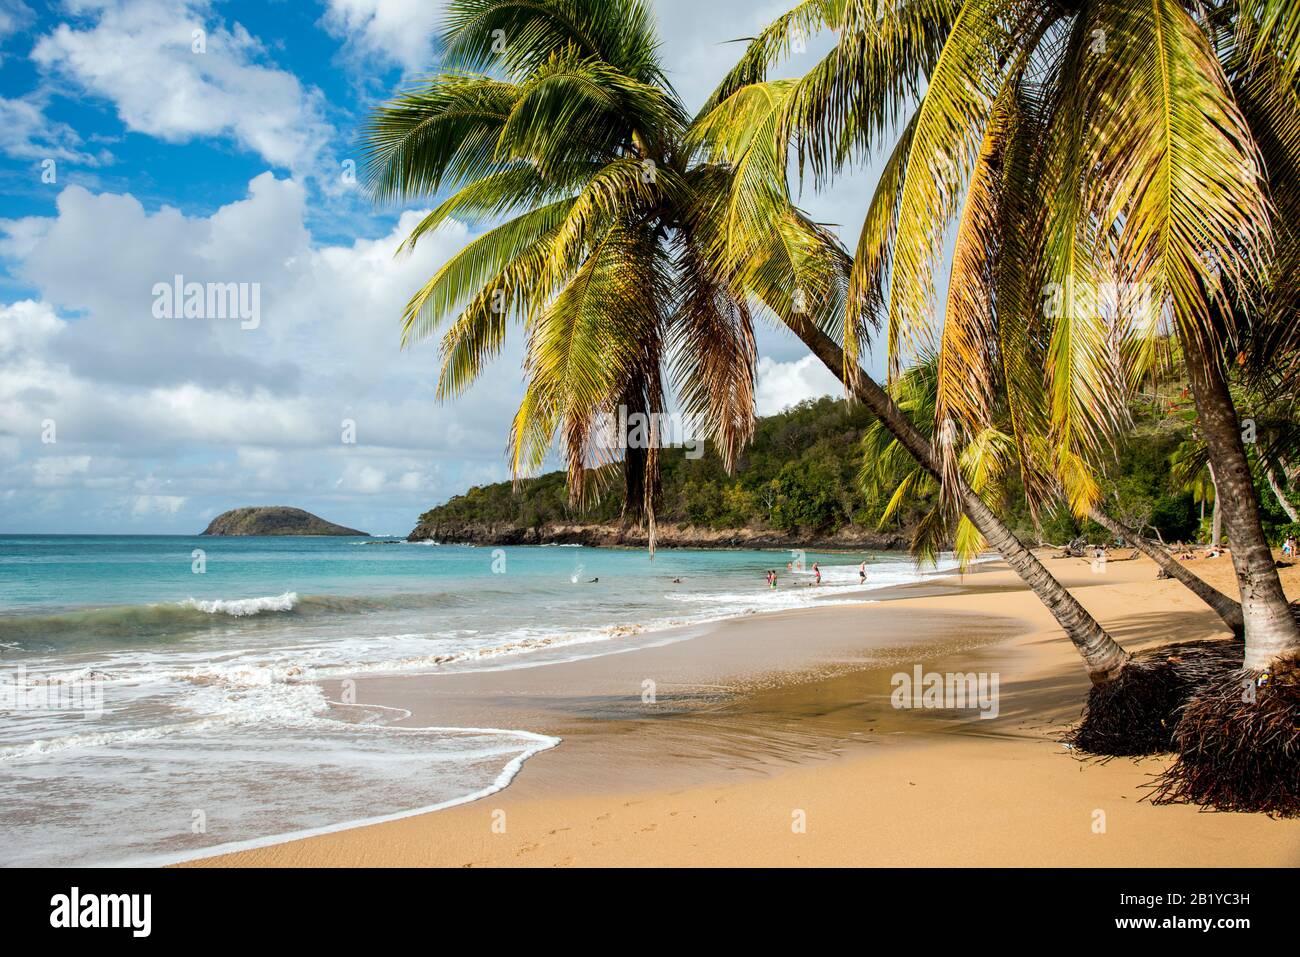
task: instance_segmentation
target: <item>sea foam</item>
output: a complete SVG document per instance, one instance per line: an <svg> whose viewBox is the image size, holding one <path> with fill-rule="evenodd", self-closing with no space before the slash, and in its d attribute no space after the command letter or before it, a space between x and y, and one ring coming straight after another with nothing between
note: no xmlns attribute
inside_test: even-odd
<svg viewBox="0 0 1300 957"><path fill-rule="evenodd" d="M276 596L269 596L241 599L225 599L203 600L190 598L179 604L210 614L223 614L238 617L243 617L260 614L264 612L283 612L292 611L298 603L298 596L296 592L286 592Z"/></svg>

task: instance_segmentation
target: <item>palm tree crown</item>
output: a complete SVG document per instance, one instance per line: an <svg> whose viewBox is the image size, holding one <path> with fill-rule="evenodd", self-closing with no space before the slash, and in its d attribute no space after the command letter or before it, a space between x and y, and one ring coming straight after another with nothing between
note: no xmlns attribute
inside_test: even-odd
<svg viewBox="0 0 1300 957"><path fill-rule="evenodd" d="M1127 418L1127 399L1155 360L1158 344L1174 336L1185 359L1219 481L1235 490L1224 497L1248 622L1260 639L1252 667L1300 644L1268 554L1228 388L1225 355L1268 367L1280 346L1294 350L1295 267L1300 263L1300 18L1293 3L1270 1L1104 0L845 0L801 4L762 34L713 97L717 112L739 117L758 88L777 101L773 152L824 180L869 149L887 149L887 159L859 239L848 302L866 308L843 323L846 363L871 323L886 324L892 374L922 354L938 355L935 424L946 500L955 513L960 451L987 429L1004 394L1027 491L1035 503L1064 496L1081 517L1096 507L1101 492L1095 476ZM800 81L763 79L796 32L819 26L836 30L837 45ZM759 210L764 195L738 179L734 205ZM937 271L952 246L945 303L936 309Z"/></svg>
<svg viewBox="0 0 1300 957"><path fill-rule="evenodd" d="M697 161L685 138L690 119L660 67L652 17L641 0L452 0L447 15L441 72L376 111L366 132L369 183L376 199L408 201L449 193L411 232L407 248L450 218L494 224L453 257L411 298L404 314L403 341L424 340L450 319L441 339L440 397L455 396L471 385L502 346L509 324L522 324L526 338L526 392L512 427L509 450L516 476L538 469L558 435L568 464L571 494L580 498L621 458L630 516L648 521L653 550L657 457L655 448L609 449L598 439L600 416L624 407L628 413L660 414L674 395L682 414L698 424L729 466L752 431L755 350L750 310L734 276L716 267L703 248L709 198L718 192L719 168Z"/></svg>

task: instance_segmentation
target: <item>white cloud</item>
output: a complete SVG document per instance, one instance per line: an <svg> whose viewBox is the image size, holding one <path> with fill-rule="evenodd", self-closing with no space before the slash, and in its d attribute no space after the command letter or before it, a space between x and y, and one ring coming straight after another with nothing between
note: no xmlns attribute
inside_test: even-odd
<svg viewBox="0 0 1300 957"><path fill-rule="evenodd" d="M336 483L341 489L366 494L373 494L382 490L386 482L386 473L380 469L359 463L348 463L345 467L343 474Z"/></svg>
<svg viewBox="0 0 1300 957"><path fill-rule="evenodd" d="M55 417L62 438L209 443L240 448L338 448L343 418L356 420L360 447L424 448L475 441L475 413L429 415L432 363L398 353L399 318L404 301L469 234L455 223L408 256L397 260L392 253L420 214L410 212L385 238L358 240L350 246L316 246L302 227L303 208L296 185L264 175L250 183L250 196L205 218L187 218L169 207L149 215L134 198L69 187L59 199L59 217L38 232L17 270L43 292L42 302L24 301L0 309L0 358L7 357L0 396L10 401L9 415L23 415L26 432L39 417ZM231 321L153 318L152 285L178 273L197 281L257 281L262 288L263 322L253 331ZM105 234L120 238L97 255L85 240ZM81 319L59 319L54 308L82 313Z"/></svg>
<svg viewBox="0 0 1300 957"><path fill-rule="evenodd" d="M138 517L156 514L175 515L187 500L184 496L166 495L139 495L134 497L131 508L133 514Z"/></svg>
<svg viewBox="0 0 1300 957"><path fill-rule="evenodd" d="M749 0L715 0L706 4L695 0L651 0L663 45L660 52L674 84L690 111L698 108L744 49L744 42L731 42L753 36L791 5L781 0L756 4ZM349 50L360 57L401 66L407 73L429 71L435 64L434 40L441 28L446 4L432 0L325 0L326 10L320 23L333 35L344 40ZM776 68L773 75L786 76L804 72L831 44L829 37L811 37L805 54L797 55L788 66Z"/></svg>
<svg viewBox="0 0 1300 957"><path fill-rule="evenodd" d="M363 57L396 63L408 71L428 70L432 64L433 38L443 14L441 4L422 0L326 0L328 6L321 22L332 35L345 39L349 48Z"/></svg>
<svg viewBox="0 0 1300 957"><path fill-rule="evenodd" d="M63 188L54 215L0 221L0 251L17 286L35 298L0 306L0 529L119 529L197 531L219 510L247 504L298 504L353 527L397 532L421 510L468 485L507 478L502 451L520 390L518 330L482 384L452 405L435 404L436 347L398 350L398 320L408 297L471 233L453 222L405 259L392 254L421 213L408 211L393 228L344 242L323 242L306 227L312 194L302 185L324 168L322 151L333 136L318 92L271 62L264 47L240 25L222 22L209 0L67 0L70 21L40 38L33 57L46 73L39 94L0 103L16 117L0 134L2 144L85 152L74 131L40 124L44 97L61 93L110 100L126 127L173 143L224 136L292 175L265 173L251 180L246 194L209 213L143 203L132 193ZM666 63L689 108L699 105L741 48L718 41L752 34L785 6L657 0ZM412 0L329 0L321 26L346 39L350 53L423 70L442 4ZM199 282L257 282L263 319L256 331L210 320L157 320L151 315L152 287L178 274ZM760 415L841 387L789 334L763 329L757 395ZM870 191L852 176L807 203L818 218L843 221L851 243ZM45 419L57 422L57 447L39 441ZM206 28L206 53L191 52L192 29ZM357 422L357 444L341 441L341 420Z"/></svg>
<svg viewBox="0 0 1300 957"><path fill-rule="evenodd" d="M34 484L41 486L65 486L71 477L86 474L90 468L91 457L87 455L79 456L52 456L35 461L32 471Z"/></svg>
<svg viewBox="0 0 1300 957"><path fill-rule="evenodd" d="M30 355L40 350L55 335L64 328L65 323L57 317L47 304L31 300L24 300L0 308L0 358L11 358Z"/></svg>
<svg viewBox="0 0 1300 957"><path fill-rule="evenodd" d="M807 399L842 393L843 389L839 381L816 357L810 355L792 362L779 362L767 356L761 357L758 363L755 391L756 406L759 415L772 415Z"/></svg>
<svg viewBox="0 0 1300 957"><path fill-rule="evenodd" d="M654 0L653 7L663 43L660 52L670 79L690 111L698 110L745 49L745 42L794 5L786 0L765 0L761 3L745 0L701 3L697 0ZM796 76L805 72L833 45L833 38L825 34L807 38L807 50L772 70L772 77Z"/></svg>
<svg viewBox="0 0 1300 957"><path fill-rule="evenodd" d="M340 491L369 495L398 492L415 493L427 492L435 486L434 475L422 470L428 465L412 457L392 457L384 461L385 469L358 461L345 461L342 472L335 484Z"/></svg>
<svg viewBox="0 0 1300 957"><path fill-rule="evenodd" d="M228 136L275 166L303 173L315 167L332 130L323 117L323 99L318 90L303 87L295 75L265 63L266 53L261 43L239 24L228 27L214 19L209 0L76 0L69 8L81 17L75 24L63 23L38 41L31 55L37 64L88 93L111 100L126 128L178 144L202 137Z"/></svg>
<svg viewBox="0 0 1300 957"><path fill-rule="evenodd" d="M34 20L34 12L21 0L0 0L0 42L24 29Z"/></svg>
<svg viewBox="0 0 1300 957"><path fill-rule="evenodd" d="M87 516L149 530L189 531L207 511L266 502L302 505L355 527L398 528L439 498L462 490L467 473L500 472L505 435L520 392L517 340L472 393L453 405L433 401L438 361L434 344L399 350L400 315L407 298L470 236L464 226L451 222L404 258L393 253L422 213L408 211L388 233L339 245L318 243L304 225L308 205L298 182L264 174L250 181L247 196L200 217L170 207L148 210L134 196L67 187L58 198L57 215L0 222L0 253L12 259L14 274L40 296L0 306L0 435L6 454L0 461L0 528L49 527L54 520L82 529ZM151 312L152 286L178 272L195 281L258 281L262 292L262 324L253 331L222 320L159 320ZM84 471L50 463L57 457L87 457ZM56 423L57 447L41 443L42 422ZM343 442L342 420L356 421L357 442ZM138 504L138 495L166 495L165 503Z"/></svg>
<svg viewBox="0 0 1300 957"><path fill-rule="evenodd" d="M287 261L310 250L310 239L302 223L306 205L303 189L293 180L277 180L268 172L251 181L248 198L228 204L208 218L190 218L166 205L151 214L131 194L93 193L77 185L59 193L56 217L0 224L11 235L18 260L14 273L43 291L43 299L57 309L85 314L51 345L49 355L82 374L142 385L193 382L267 388L283 392L293 387L295 370L240 337L239 323L153 319L153 286L178 274L197 282L259 282L277 290Z"/></svg>
<svg viewBox="0 0 1300 957"><path fill-rule="evenodd" d="M96 154L87 153L80 149L82 141L79 135L66 123L52 121L44 115L42 105L30 98L8 99L0 95L0 151L16 159L59 160L97 166L111 160L111 154L104 150Z"/></svg>

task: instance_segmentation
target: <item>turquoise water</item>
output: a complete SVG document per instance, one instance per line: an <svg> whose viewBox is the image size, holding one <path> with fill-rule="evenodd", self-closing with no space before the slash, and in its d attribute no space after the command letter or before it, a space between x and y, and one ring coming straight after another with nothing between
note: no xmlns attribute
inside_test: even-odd
<svg viewBox="0 0 1300 957"><path fill-rule="evenodd" d="M482 548L341 538L213 538L166 536L0 536L0 757L0 864L108 863L175 859L208 848L455 803L506 785L526 757L558 742L526 730L393 727L399 715L360 701L328 702L317 680L376 674L424 674L524 666L627 649L628 642L656 640L668 628L752 612L870 598L869 591L918 577L905 555L807 553L822 566L823 584L814 586L811 570L787 572L788 552L661 550L653 561L644 551L554 547ZM776 590L763 579L769 567L780 572ZM866 560L866 586L859 582L858 563Z"/></svg>

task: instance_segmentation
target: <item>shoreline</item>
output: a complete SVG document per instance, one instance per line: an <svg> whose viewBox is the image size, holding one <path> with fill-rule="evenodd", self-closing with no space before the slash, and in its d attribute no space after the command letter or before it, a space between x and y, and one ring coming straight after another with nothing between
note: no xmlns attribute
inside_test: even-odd
<svg viewBox="0 0 1300 957"><path fill-rule="evenodd" d="M376 672L366 678L392 688L419 679L469 678L540 668L563 667L700 641L717 628L824 611L865 607L922 589L945 588L947 580L962 577L956 569L929 570L922 579L910 583L852 587L851 597L837 596L831 588L821 601L797 607L723 614L719 617L660 627L612 626L629 629L624 637L644 639L642 643L591 654L547 660L546 654L563 654L571 646L565 643L523 655L521 660L493 668L413 672ZM488 733L521 737L543 743L525 749L505 764L493 783L473 792L432 805L290 832L231 841L200 850L120 861L120 866L190 866L210 859L424 815L479 801L509 787L531 758L562 745L564 738L520 728L393 724L387 731L432 731ZM404 711L408 720L413 719L411 708L368 700L345 705L335 699L345 677L313 681L325 689L332 707ZM970 564L972 569L991 560L983 556ZM386 701L396 700L385 692ZM349 677L361 678L362 672Z"/></svg>
<svg viewBox="0 0 1300 957"><path fill-rule="evenodd" d="M481 602L445 601L443 595L458 592L435 576L419 591L401 577L391 597L376 575L337 587L349 596L275 594L228 575L205 593L227 598L163 600L150 578L148 605L129 592L107 607L87 593L67 615L21 615L8 624L18 639L33 635L27 667L103 687L117 705L92 736L65 721L16 726L0 750L0 759L102 788L107 797L86 815L50 796L50 812L39 819L6 806L5 820L32 825L6 857L11 861L73 858L79 833L101 827L96 863L156 866L447 807L495 792L516 770L502 767L535 745L527 730L547 725L492 708L464 718L427 710L413 719L396 696L367 693L373 679L407 674L417 682L440 680L455 672L541 668L556 661L631 652L699 637L720 620L760 620L766 611L813 605L853 607L915 577L909 564L879 555L864 590L849 559L820 555L828 579L820 589L787 574L778 593L753 582L781 553L665 558L647 574L644 557L574 558L559 550L518 549L531 564L511 565L517 580L489 579ZM191 793L161 806L130 786L136 767L149 774L168 774ZM603 587L569 589L582 563L597 567ZM449 549L452 563L481 573L468 549ZM100 746L123 758L99 775ZM339 695L338 683L360 681L361 695ZM438 644L421 641L425 632L454 635ZM950 573L943 561L925 574L936 580ZM332 706L327 699L364 703L356 709ZM405 569L427 566L418 549ZM186 632L173 655L168 635ZM123 636L122 649L103 639L111 632ZM496 728L482 735L455 733L467 728ZM196 809L203 811L203 826L189 826Z"/></svg>
<svg viewBox="0 0 1300 957"><path fill-rule="evenodd" d="M205 859L253 851L289 842L308 839L434 813L481 800L507 789L530 758L561 745L561 739L515 729L444 727L400 727L396 729L416 732L447 731L521 736L540 742L537 746L526 748L505 764L493 783L468 794L434 804L367 818L284 833L228 842L203 849L197 856L191 852L157 855L110 863L105 867L180 867L198 864ZM384 706L367 704L363 707L379 708Z"/></svg>
<svg viewBox="0 0 1300 957"><path fill-rule="evenodd" d="M236 853L192 859L185 866L807 865L811 864L1294 865L1300 862L1300 822L1146 803L1143 788L1168 757L1081 762L1058 743L1082 707L1088 683L1072 649L1041 606L1000 562L991 562L957 580L911 584L875 604L784 611L721 622L699 638L615 655L505 672L372 680L361 697L400 703L422 722L432 713L452 717L451 725L490 713L510 715L500 724L564 738L560 746L537 755L495 799ZM1222 634L1212 613L1176 582L1156 581L1154 564L1140 558L1110 563L1105 575L1093 575L1086 560L1062 559L1049 565L1128 648ZM996 671L1003 675L1000 714L990 721L965 713L890 708L888 676L916 663L935 670ZM1231 579L1227 560L1196 562L1197 571L1220 586ZM648 674L660 690L651 710L637 696ZM791 814L806 813L804 831L793 829ZM1300 591L1294 570L1286 583Z"/></svg>

